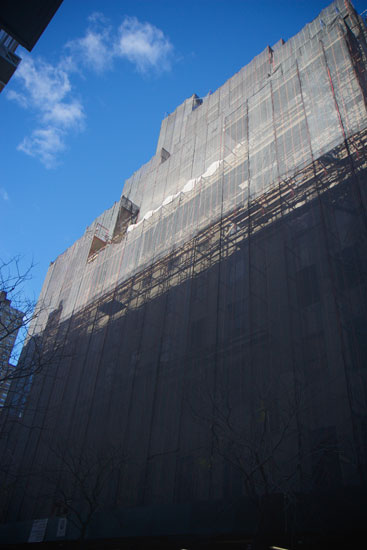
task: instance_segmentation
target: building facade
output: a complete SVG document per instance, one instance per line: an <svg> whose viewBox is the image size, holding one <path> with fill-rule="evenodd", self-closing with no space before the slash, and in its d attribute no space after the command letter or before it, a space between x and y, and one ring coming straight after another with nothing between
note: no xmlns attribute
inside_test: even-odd
<svg viewBox="0 0 367 550"><path fill-rule="evenodd" d="M12 76L22 59L15 52L19 45L31 51L61 4L62 0L31 0L2 0L0 8L0 93Z"/></svg>
<svg viewBox="0 0 367 550"><path fill-rule="evenodd" d="M4 407L16 367L12 363L15 359L12 355L13 350L16 339L23 320L23 313L11 305L11 300L8 299L6 291L0 291L0 411Z"/></svg>
<svg viewBox="0 0 367 550"><path fill-rule="evenodd" d="M12 473L19 481L3 500L2 522L21 521L27 534L34 519L50 518L44 537L57 538L54 518L63 514L72 519L72 504L85 511L87 494L107 461L120 455L119 467L111 469L99 493L99 502L79 530L88 537L253 535L260 532L287 536L311 532L355 532L363 526L367 456L367 316L366 147L367 133L366 30L350 3L336 0L294 37L266 49L215 92L202 99L194 95L163 120L155 156L126 182L120 199L89 226L83 236L51 264L39 300L40 316L21 360L32 353L32 337L41 342L46 353L59 352L48 368L36 375L26 404L20 413L27 427L20 425L5 438L3 452L13 456ZM77 456L80 464L90 461L92 451L96 468L85 490L67 465ZM69 522L65 537L75 537L79 531Z"/></svg>

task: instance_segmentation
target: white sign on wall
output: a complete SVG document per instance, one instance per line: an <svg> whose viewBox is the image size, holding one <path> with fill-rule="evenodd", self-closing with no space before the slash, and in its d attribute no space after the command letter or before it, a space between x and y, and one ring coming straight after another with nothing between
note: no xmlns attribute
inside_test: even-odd
<svg viewBox="0 0 367 550"><path fill-rule="evenodd" d="M67 520L64 516L63 518L59 518L57 528L56 536L59 537L64 537L66 533Z"/></svg>
<svg viewBox="0 0 367 550"><path fill-rule="evenodd" d="M32 526L30 534L28 540L29 543L34 542L42 542L44 539L48 521L47 517L46 519L42 519L34 520Z"/></svg>

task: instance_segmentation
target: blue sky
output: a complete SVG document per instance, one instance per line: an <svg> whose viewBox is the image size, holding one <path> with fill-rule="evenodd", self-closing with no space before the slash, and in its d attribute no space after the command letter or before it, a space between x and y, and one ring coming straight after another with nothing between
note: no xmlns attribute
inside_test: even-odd
<svg viewBox="0 0 367 550"><path fill-rule="evenodd" d="M217 88L267 46L291 37L316 16L330 2L319 0L298 1L202 0L65 0L31 53L20 48L16 51L23 59L21 66L0 96L1 129L0 138L1 171L0 178L0 258L22 255L24 266L34 260L33 278L27 285L27 294L38 296L50 262L81 236L95 217L119 199L125 180L154 154L162 118L194 93L201 97ZM367 0L358 0L354 4L359 13L367 7Z"/></svg>

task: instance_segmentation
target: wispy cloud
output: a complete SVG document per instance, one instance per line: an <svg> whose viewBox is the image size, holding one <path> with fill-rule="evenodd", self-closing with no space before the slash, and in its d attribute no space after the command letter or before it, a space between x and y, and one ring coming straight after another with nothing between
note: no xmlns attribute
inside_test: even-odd
<svg viewBox="0 0 367 550"><path fill-rule="evenodd" d="M21 91L10 90L7 95L8 99L14 100L22 107L30 110L34 113L38 126L29 136L24 138L17 149L29 155L37 158L48 168L56 167L58 154L65 149L65 140L70 129L82 130L85 116L83 107L80 101L75 97L68 73L61 65L53 66L39 58L34 59L26 54L14 77L19 82Z"/></svg>
<svg viewBox="0 0 367 550"><path fill-rule="evenodd" d="M5 201L9 201L9 196L5 188L1 187L0 188L0 197Z"/></svg>
<svg viewBox="0 0 367 550"><path fill-rule="evenodd" d="M153 69L156 71L161 72L170 70L173 51L173 47L171 43L161 30L149 23L140 23L136 17L126 17L119 28L119 33L116 54L125 58L135 65L136 69L141 73L145 73Z"/></svg>
<svg viewBox="0 0 367 550"><path fill-rule="evenodd" d="M158 28L147 22L141 22L135 17L126 16L116 31L101 13L94 13L89 18L89 25L84 36L68 42L66 47L70 55L67 60L71 68L74 60L74 69L81 65L97 73L101 73L112 68L114 60L121 58L125 59L134 65L137 71L145 74L151 71L160 72L170 71L174 48L167 36Z"/></svg>
<svg viewBox="0 0 367 550"><path fill-rule="evenodd" d="M13 100L18 103L21 107L26 108L28 107L28 102L26 96L22 93L17 92L14 90L8 90L7 93L7 98L11 100Z"/></svg>
<svg viewBox="0 0 367 550"><path fill-rule="evenodd" d="M19 144L18 149L28 155L37 158L48 168L57 167L59 154L65 150L67 136L72 131L82 131L85 125L85 111L81 101L77 95L72 80L75 74L83 74L84 69L98 74L113 69L116 60L124 60L130 62L139 73L146 75L151 72L158 74L171 69L174 49L170 41L160 29L147 22L141 22L135 17L125 17L119 27L113 27L103 14L95 12L88 19L88 25L84 36L66 43L63 54L57 64L53 65L41 58L33 58L26 53L19 68L15 73L14 80L18 85L18 89L9 90L6 97L33 113L37 124L36 128Z"/></svg>
<svg viewBox="0 0 367 550"><path fill-rule="evenodd" d="M65 47L69 54L65 60L70 70L78 71L83 67L97 73L101 73L112 68L113 60L111 41L113 42L113 29L109 24L107 19L100 12L94 12L88 19L89 24L84 36L70 41L66 43Z"/></svg>
<svg viewBox="0 0 367 550"><path fill-rule="evenodd" d="M33 131L31 135L24 138L22 142L18 145L17 149L25 153L30 156L38 158L44 164L46 168L54 168L58 165L57 158L58 154L65 149L65 135L63 131L53 126L50 126L46 128L39 128Z"/></svg>

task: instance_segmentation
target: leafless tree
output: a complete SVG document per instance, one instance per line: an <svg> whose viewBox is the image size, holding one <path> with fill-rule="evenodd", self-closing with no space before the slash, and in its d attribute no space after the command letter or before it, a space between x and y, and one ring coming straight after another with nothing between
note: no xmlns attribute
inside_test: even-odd
<svg viewBox="0 0 367 550"><path fill-rule="evenodd" d="M34 266L33 262L24 267L22 260L18 255L6 261L0 258L0 290L1 296L0 309L0 359L1 363L0 378L0 388L10 381L22 378L27 378L42 368L41 353L38 341L32 342L32 360L18 362L21 350L26 340L29 326L31 322L35 323L38 314L35 301L27 296L24 289L25 283L31 279Z"/></svg>
<svg viewBox="0 0 367 550"><path fill-rule="evenodd" d="M70 447L66 444L50 448L56 465L43 472L42 477L52 489L52 496L54 503L54 512L58 515L65 516L76 529L79 534L79 540L83 541L92 522L97 512L107 505L113 497L111 492L115 486L116 479L126 464L127 458L122 449L118 447L108 446L99 451L91 447L79 445Z"/></svg>
<svg viewBox="0 0 367 550"><path fill-rule="evenodd" d="M62 307L48 315L46 304L36 304L36 300L28 297L25 291L25 283L31 279L34 266L32 262L23 267L22 257L16 256L8 260L0 260L0 391L8 394L8 400L0 404L0 412L18 405L23 401L35 375L55 363L62 356L62 345L54 337L57 330L57 319L60 315ZM49 317L46 324L47 331L39 330L40 321L45 315Z"/></svg>
<svg viewBox="0 0 367 550"><path fill-rule="evenodd" d="M358 484L359 466L356 445L351 433L337 434L327 427L310 428L313 424L312 418L315 413L315 403L321 399L324 392L324 385L314 385L309 391L304 384L299 386L299 397L295 383L284 384L284 380L271 378L270 373L267 380L261 377L261 381L249 383L246 397L234 386L217 385L216 391L206 392L200 401L200 406L191 407L193 414L207 429L211 436L213 464L226 465L235 473L243 488L242 495L250 499L256 511L258 520L255 532L255 539L259 538L269 527L269 532L274 529L291 542L299 527L299 521L305 522L313 528L322 531L325 527L325 519L316 502L314 507L305 506L307 495L314 491L334 491L342 480L350 479ZM356 379L354 391L354 413L356 420L360 420L360 452L366 449L366 440L363 422L366 418L366 384L362 384L362 380ZM333 386L338 387L339 379L332 379ZM272 521L268 524L269 516Z"/></svg>
<svg viewBox="0 0 367 550"><path fill-rule="evenodd" d="M277 431L271 424L272 411L265 399L259 399L258 407L253 413L248 422L242 422L227 398L213 403L213 419L211 427L216 449L219 455L237 468L241 474L246 494L255 501L263 494L267 495L277 492L284 492L285 488L296 473L293 468L281 467L285 459L284 453L285 447L290 447L290 439L294 438L296 409L294 405L289 404L286 410L281 412ZM294 462L295 458L293 454L286 462Z"/></svg>
<svg viewBox="0 0 367 550"><path fill-rule="evenodd" d="M251 397L248 403L244 403L244 399L239 397L235 398L233 391L227 391L223 388L218 388L215 394L209 392L201 401L200 411L191 409L201 423L205 423L211 434L213 461L229 465L243 486L242 494L252 502L258 518L256 530L257 535L265 529L269 509L278 498L277 505L281 505L282 509L278 509L279 532L287 533L292 530L293 512L300 479L300 451L298 443L299 428L297 419L301 405L295 398L294 393L285 388L281 389L274 381L252 386Z"/></svg>
<svg viewBox="0 0 367 550"><path fill-rule="evenodd" d="M34 301L27 298L24 293L24 284L31 279L31 274L33 267L33 263L23 269L21 266L21 259L18 257L14 257L7 261L0 259L0 289L2 301L0 302L2 310L0 316L0 349L3 355L7 354L10 360L14 355L18 347L13 351L14 342L18 332L27 327L33 316L35 305ZM9 306L11 301L11 308Z"/></svg>
<svg viewBox="0 0 367 550"><path fill-rule="evenodd" d="M36 324L39 311L37 313L35 300L28 297L25 291L26 282L31 279L34 266L33 262L25 264L21 257L15 256L7 260L0 259L0 394L1 398L0 407L0 432L1 450L0 473L1 477L0 490L2 497L19 483L20 477L14 466L12 453L7 443L7 436L14 427L14 423L22 422L21 411L24 407L26 397L33 379L34 374L41 371L49 360L50 353L44 354L40 337L29 337L28 332L31 323Z"/></svg>

